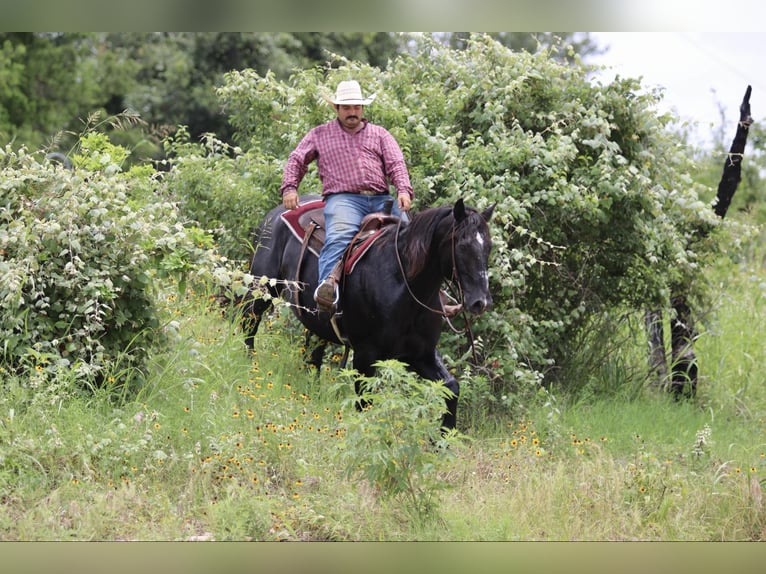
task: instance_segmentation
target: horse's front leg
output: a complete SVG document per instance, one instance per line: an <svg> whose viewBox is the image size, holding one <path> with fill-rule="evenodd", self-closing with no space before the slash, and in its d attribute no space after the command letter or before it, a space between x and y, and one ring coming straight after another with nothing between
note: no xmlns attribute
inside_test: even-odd
<svg viewBox="0 0 766 574"><path fill-rule="evenodd" d="M450 390L452 395L446 399L446 411L443 416L442 421L442 430L445 432L456 428L457 411L459 392L459 384L457 380L446 368L438 351L434 350L433 354L418 360L411 361L409 364L411 369L424 379L435 381L441 380L446 388Z"/></svg>

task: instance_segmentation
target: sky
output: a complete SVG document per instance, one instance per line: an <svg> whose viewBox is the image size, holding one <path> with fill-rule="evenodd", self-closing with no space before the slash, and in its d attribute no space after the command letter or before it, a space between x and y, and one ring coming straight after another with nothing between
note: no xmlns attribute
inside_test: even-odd
<svg viewBox="0 0 766 574"><path fill-rule="evenodd" d="M673 112L696 126L692 133L696 142L705 147L713 146L714 133L724 127L724 145L728 146L734 136L739 115L739 107L748 85L752 86L751 112L755 122L766 121L766 32L591 32L591 38L600 46L609 48L605 55L588 58L588 63L605 65L610 68L603 79L612 79L616 73L624 77L641 77L643 86L663 88L664 97L659 109ZM720 106L724 107L725 121L721 123Z"/></svg>

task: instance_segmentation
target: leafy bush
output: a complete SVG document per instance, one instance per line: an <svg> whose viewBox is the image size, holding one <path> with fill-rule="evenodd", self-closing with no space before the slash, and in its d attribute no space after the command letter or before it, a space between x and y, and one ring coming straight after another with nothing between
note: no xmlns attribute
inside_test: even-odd
<svg viewBox="0 0 766 574"><path fill-rule="evenodd" d="M151 347L163 338L154 298L157 281L172 275L178 279L206 271L205 262L212 262L211 240L202 230L184 226L174 205L157 196L158 182L140 169L138 175L121 174L117 165L92 137L90 152L102 159L79 159L80 166L96 160L102 170L66 169L50 164L40 164L22 149L15 153L10 148L0 151L0 264L0 338L2 342L0 361L8 371L73 369L80 380L103 381L105 373L140 367Z"/></svg>
<svg viewBox="0 0 766 574"><path fill-rule="evenodd" d="M214 234L218 251L226 257L237 260L249 259L251 241L262 214L271 209L279 200L279 187L281 179L281 165L261 151L255 150L248 154L243 154L241 149L222 142L212 134L208 134L201 143L191 142L188 132L183 126L176 134L166 140L165 147L168 158L167 163L171 168L165 179L166 186L183 214Z"/></svg>
<svg viewBox="0 0 766 574"><path fill-rule="evenodd" d="M671 294L701 292L701 263L717 249L719 223L708 205L700 200L692 176L696 166L671 129L675 118L655 111L660 93L643 91L639 80L620 78L609 84L594 83L583 64L562 65L547 50L534 54L513 52L484 35L473 35L465 50L452 50L424 35L384 70L345 60L338 67L297 71L286 83L250 70L229 73L218 94L236 129L251 179L270 183L258 189L264 208L278 204L277 181L289 151L310 127L333 118L333 111L321 98L322 93L331 93L338 81L353 77L378 98L364 112L370 120L385 126L397 137L407 157L415 194L415 209L452 202L460 196L479 209L497 203L492 228L494 247L491 263L491 285L495 306L473 326L483 342L479 368L491 370L498 391L544 377L566 379L565 367L588 329L612 327L591 317L615 316L666 305ZM464 357L462 336L444 333L445 356ZM313 165L301 190L304 194L316 190L316 171ZM264 214L251 212L255 220Z"/></svg>
<svg viewBox="0 0 766 574"><path fill-rule="evenodd" d="M349 479L363 478L376 488L384 499L396 498L413 517L423 519L434 516L438 505L437 491L445 486L437 475L439 468L445 466L448 459L446 447L459 439L456 433L439 436L440 420L446 409L444 400L452 393L439 382L421 380L397 361L379 361L377 376L360 378L362 395L345 400L346 439L337 453ZM361 413L356 411L355 406L359 401L367 405ZM358 376L355 372L346 371L347 379Z"/></svg>

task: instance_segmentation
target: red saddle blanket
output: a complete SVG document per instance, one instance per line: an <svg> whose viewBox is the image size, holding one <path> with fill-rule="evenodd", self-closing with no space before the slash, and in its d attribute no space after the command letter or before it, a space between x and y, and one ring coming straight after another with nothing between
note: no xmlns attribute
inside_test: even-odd
<svg viewBox="0 0 766 574"><path fill-rule="evenodd" d="M323 208L325 203L321 200L315 200L303 204L293 210L287 210L279 216L283 222L290 230L299 242L303 243L309 226L313 223L316 227L312 233L308 246L309 250L317 256L324 242L325 234Z"/></svg>

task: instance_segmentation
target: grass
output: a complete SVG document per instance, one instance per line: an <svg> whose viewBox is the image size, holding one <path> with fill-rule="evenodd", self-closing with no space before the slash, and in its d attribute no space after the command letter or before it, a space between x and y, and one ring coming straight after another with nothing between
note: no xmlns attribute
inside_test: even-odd
<svg viewBox="0 0 766 574"><path fill-rule="evenodd" d="M170 346L149 365L145 386L133 397L120 399L120 374L96 393L79 390L65 376L50 381L43 370L26 380L6 376L0 398L0 540L462 540L764 540L766 532L762 487L766 478L766 419L764 289L766 275L759 265L724 263L713 272L721 279L721 297L703 325L697 347L702 377L697 400L678 403L652 389L616 391L629 368L617 357L603 372L609 392L583 392L571 397L562 390L530 402L522 417L482 421L476 416L443 456L435 457L427 441L420 446L424 456L412 458L420 474L407 474L395 457L363 480L353 467L354 447L370 461L383 451L380 439L348 441L348 431L366 427L353 417L374 415L343 407L351 391L334 355L320 373L306 371L303 338L283 312L264 325L252 355L244 350L239 332L213 309L205 294L165 299ZM412 489L433 496L426 517L410 511L406 497L388 496L386 479L422 478ZM403 403L399 406L414 413L419 405Z"/></svg>

